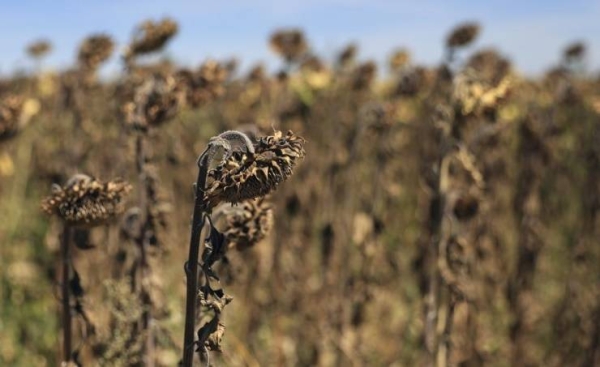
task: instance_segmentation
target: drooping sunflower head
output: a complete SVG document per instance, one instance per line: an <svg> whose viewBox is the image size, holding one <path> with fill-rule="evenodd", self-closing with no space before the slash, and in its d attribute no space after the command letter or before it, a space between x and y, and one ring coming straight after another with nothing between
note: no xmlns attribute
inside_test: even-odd
<svg viewBox="0 0 600 367"><path fill-rule="evenodd" d="M157 127L172 120L179 111L183 103L185 95L178 84L176 79L170 75L164 75L157 73L146 79L139 84L130 87L125 96L125 102L121 107L121 112L124 117L124 121L127 126L136 130L145 131L150 128Z"/></svg>
<svg viewBox="0 0 600 367"><path fill-rule="evenodd" d="M26 49L27 54L32 58L36 59L40 59L44 57L51 52L52 48L52 44L48 40L44 39L39 40L35 41L28 45Z"/></svg>
<svg viewBox="0 0 600 367"><path fill-rule="evenodd" d="M78 54L78 60L81 66L86 70L95 70L105 61L110 57L114 49L114 43L110 36L103 34L95 34L85 39L80 46Z"/></svg>
<svg viewBox="0 0 600 367"><path fill-rule="evenodd" d="M305 54L308 49L308 44L302 31L298 29L281 29L272 34L269 41L270 46L273 51L281 56L286 60L290 62L297 61Z"/></svg>
<svg viewBox="0 0 600 367"><path fill-rule="evenodd" d="M244 250L253 246L266 237L272 228L273 220L273 215L271 206L264 196L257 199L244 201L237 206L231 206L224 210L226 227L223 233L228 241L228 247L240 250Z"/></svg>
<svg viewBox="0 0 600 367"><path fill-rule="evenodd" d="M282 132L278 131L271 136L259 138L257 142L253 144L253 148L235 151L230 154L226 154L222 162L208 172L208 178L204 196L205 206L210 209L222 202L236 203L246 200L264 196L272 191L292 174L297 161L305 155L304 145L306 141L289 130L285 136Z"/></svg>
<svg viewBox="0 0 600 367"><path fill-rule="evenodd" d="M452 30L448 36L446 40L446 46L452 48L460 47L468 45L474 41L478 35L480 31L480 25L474 22L466 22L459 25Z"/></svg>
<svg viewBox="0 0 600 367"><path fill-rule="evenodd" d="M131 191L131 185L124 181L119 179L107 182L102 182L92 177L80 173L70 178L64 186L53 185L52 194L42 201L42 210L49 215L56 215L68 225L90 227L106 223L124 210L123 199Z"/></svg>
<svg viewBox="0 0 600 367"><path fill-rule="evenodd" d="M563 51L563 58L567 61L579 60L583 58L585 56L586 52L586 47L585 43L579 41L568 45Z"/></svg>
<svg viewBox="0 0 600 367"><path fill-rule="evenodd" d="M337 64L342 67L345 67L351 65L355 60L358 52L358 48L356 44L352 43L348 45L342 50L341 50L337 56Z"/></svg>
<svg viewBox="0 0 600 367"><path fill-rule="evenodd" d="M134 37L125 54L125 58L129 59L136 56L147 54L157 51L163 48L169 40L171 40L177 33L179 28L177 22L169 18L165 18L159 21L146 20L137 27Z"/></svg>

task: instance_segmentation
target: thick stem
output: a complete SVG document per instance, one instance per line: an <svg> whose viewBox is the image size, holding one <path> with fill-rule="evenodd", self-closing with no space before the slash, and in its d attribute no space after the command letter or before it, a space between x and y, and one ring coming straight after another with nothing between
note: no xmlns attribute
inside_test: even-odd
<svg viewBox="0 0 600 367"><path fill-rule="evenodd" d="M67 363L71 361L72 351L72 320L70 300L70 289L71 265L71 254L70 250L72 234L71 228L68 224L64 224L63 231L61 238L61 250L62 272L62 279L61 283L62 293L62 309L63 343L63 361Z"/></svg>
<svg viewBox="0 0 600 367"><path fill-rule="evenodd" d="M440 290L440 277L438 263L439 251L439 247L441 239L441 229L444 200L441 183L438 183L438 191L430 204L430 211L429 215L430 227L430 237L427 251L428 281L427 294L425 300L425 340L426 346L429 356L429 366L436 366L436 360L438 341L438 330L437 332Z"/></svg>
<svg viewBox="0 0 600 367"><path fill-rule="evenodd" d="M155 350L154 336L152 328L153 321L152 314L152 304L148 284L151 274L151 270L149 265L147 252L149 244L148 241L148 227L149 209L148 196L149 186L146 169L146 134L138 134L136 141L136 166L138 173L140 192L139 202L140 212L139 221L140 227L140 231L138 235L137 242L140 252L140 264L139 268L140 272L139 291L140 299L143 309L141 317L141 326L145 340L144 339L143 359L145 367L152 367L155 365L154 360Z"/></svg>
<svg viewBox="0 0 600 367"><path fill-rule="evenodd" d="M192 223L191 235L188 259L185 268L187 280L186 305L186 310L183 353L183 367L191 367L193 363L194 349L194 338L195 324L197 312L196 309L198 294L198 265L202 231L206 220L205 213L205 207L203 201L205 183L208 169L206 159L199 160L199 170L195 192L195 199Z"/></svg>

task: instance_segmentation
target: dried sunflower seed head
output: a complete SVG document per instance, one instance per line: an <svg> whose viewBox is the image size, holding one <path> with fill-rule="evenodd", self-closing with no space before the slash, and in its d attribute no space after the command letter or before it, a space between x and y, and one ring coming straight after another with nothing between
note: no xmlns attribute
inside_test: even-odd
<svg viewBox="0 0 600 367"><path fill-rule="evenodd" d="M78 56L79 64L86 70L95 70L105 61L110 57L114 49L114 42L109 36L102 34L96 34L98 35L93 35L85 39L80 46Z"/></svg>
<svg viewBox="0 0 600 367"><path fill-rule="evenodd" d="M303 158L305 154L304 145L306 141L289 130L285 136L278 130L271 136L260 138L254 146L254 152L249 150L233 152L216 167L209 171L209 176L204 198L207 208L214 208L218 203L225 202L236 203L246 200L264 196L273 190L293 173L293 169L299 158Z"/></svg>
<svg viewBox="0 0 600 367"><path fill-rule="evenodd" d="M112 218L123 211L122 199L131 191L131 185L124 181L119 179L104 183L92 177L83 174L79 174L70 178L64 186L53 185L51 195L42 201L42 210L49 215L56 215L69 225L90 227L105 223Z"/></svg>
<svg viewBox="0 0 600 367"><path fill-rule="evenodd" d="M125 54L126 59L160 50L167 42L175 36L178 31L178 25L174 20L167 18L157 22L151 20L147 20L138 26L134 38Z"/></svg>
<svg viewBox="0 0 600 367"><path fill-rule="evenodd" d="M376 77L377 71L377 66L374 61L369 61L360 65L353 71L352 80L352 88L355 90L364 90L370 88L374 81Z"/></svg>
<svg viewBox="0 0 600 367"><path fill-rule="evenodd" d="M584 57L586 52L586 47L584 43L582 42L576 42L569 45L564 49L563 54L563 58L568 61L571 60L576 60L580 59Z"/></svg>
<svg viewBox="0 0 600 367"><path fill-rule="evenodd" d="M347 45L343 50L341 50L337 57L337 64L341 67L345 67L352 64L355 61L357 53L358 53L358 49L357 45L352 43L352 44Z"/></svg>
<svg viewBox="0 0 600 367"><path fill-rule="evenodd" d="M501 55L496 51L492 49L483 49L473 54L469 59L467 63L467 68L471 68L478 72L483 79L493 84L496 84L502 80L511 70L511 66L510 61Z"/></svg>
<svg viewBox="0 0 600 367"><path fill-rule="evenodd" d="M479 24L471 22L467 22L459 25L451 31L446 40L446 46L452 48L465 46L473 42L479 33L480 29Z"/></svg>
<svg viewBox="0 0 600 367"><path fill-rule="evenodd" d="M273 215L271 206L265 198L263 197L253 200L246 200L239 205L230 207L224 210L226 226L226 228L223 232L228 242L228 247L243 250L253 246L267 236L272 227L273 221Z"/></svg>
<svg viewBox="0 0 600 367"><path fill-rule="evenodd" d="M228 76L228 70L222 65L214 60L210 60L202 64L198 71L183 70L179 71L176 76L178 83L183 86L186 92L186 97L187 103L193 107L199 107L208 103L222 96L225 92L224 83Z"/></svg>
<svg viewBox="0 0 600 367"><path fill-rule="evenodd" d="M289 62L296 61L308 50L308 45L306 40L302 31L297 29L287 29L283 30L279 30L272 34L269 42L271 49Z"/></svg>
<svg viewBox="0 0 600 367"><path fill-rule="evenodd" d="M183 101L183 95L174 77L157 74L145 80L142 84L134 87L128 94L125 99L129 99L122 107L122 111L126 124L136 129L144 131L151 127L156 127L170 120L178 113Z"/></svg>
<svg viewBox="0 0 600 367"><path fill-rule="evenodd" d="M51 43L47 40L39 40L34 42L27 46L26 51L29 56L35 59L40 59L47 55L51 51L52 47Z"/></svg>

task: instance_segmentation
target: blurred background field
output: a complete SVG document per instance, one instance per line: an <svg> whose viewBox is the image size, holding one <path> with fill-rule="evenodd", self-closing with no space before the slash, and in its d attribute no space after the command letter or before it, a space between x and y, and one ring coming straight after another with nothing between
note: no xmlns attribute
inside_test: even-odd
<svg viewBox="0 0 600 367"><path fill-rule="evenodd" d="M272 208L272 226L252 216L238 231L265 230L259 241L231 247L215 269L232 301L222 313L226 329L219 352L211 352L211 364L220 366L600 366L600 46L595 35L600 8L591 2L533 4L503 8L460 1L454 10L434 1L415 5L363 2L276 5L265 2L225 10L220 6L149 2L147 11L138 3L108 1L104 7L65 1L64 11L41 4L34 11L3 3L0 67L0 366L56 366L61 362L60 221L43 213L40 202L52 193L52 184L64 185L74 174L83 173L105 181L121 178L133 185L122 214L109 223L75 231L72 264L79 280L70 283L75 294L73 336L76 363L85 366L177 366L183 343L185 276L197 159L211 137L230 129L258 137L289 130L306 139L306 155L289 179L265 200ZM141 211L147 221L148 245L143 251L136 239ZM142 326L145 315L151 314L152 326Z"/></svg>

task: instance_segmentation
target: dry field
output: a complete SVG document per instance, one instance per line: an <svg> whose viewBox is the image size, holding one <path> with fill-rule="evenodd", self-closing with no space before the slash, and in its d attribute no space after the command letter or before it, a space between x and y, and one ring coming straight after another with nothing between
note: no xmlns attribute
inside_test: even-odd
<svg viewBox="0 0 600 367"><path fill-rule="evenodd" d="M600 366L600 78L585 70L586 46L576 42L556 56L555 67L536 80L523 76L499 50L471 48L482 26L467 22L450 31L440 49L444 59L434 68L414 64L408 49L391 50L388 66L361 59L359 44L340 48L337 59L325 61L311 51L309 36L296 29L276 30L265 45L282 58L278 73L271 73L259 65L246 73L238 72L236 60L204 61L194 69L183 69L169 60L148 63L146 55L158 54L179 31L174 19L142 22L124 51L108 35L94 34L82 41L72 68L58 72L44 71L44 56L53 51L50 41L35 42L25 49L40 67L36 73L0 78L0 366L261 366ZM98 78L99 67L118 52L123 67L117 80Z"/></svg>

